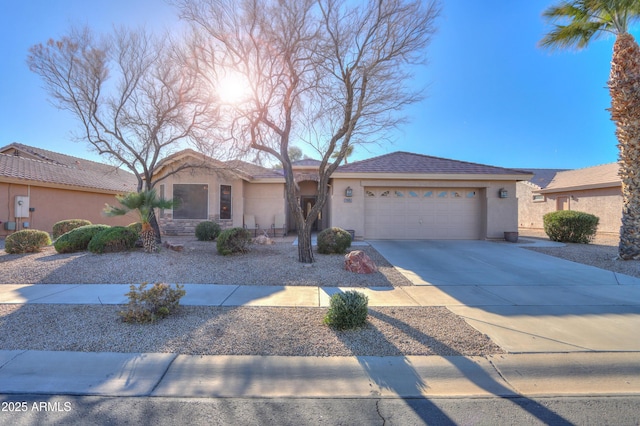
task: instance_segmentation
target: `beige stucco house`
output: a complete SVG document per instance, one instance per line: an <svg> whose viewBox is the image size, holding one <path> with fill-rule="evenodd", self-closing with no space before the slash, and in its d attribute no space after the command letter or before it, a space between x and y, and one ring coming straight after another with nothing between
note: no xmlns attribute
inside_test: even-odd
<svg viewBox="0 0 640 426"><path fill-rule="evenodd" d="M334 172L329 183L329 200L315 223L314 230L335 226L353 231L357 239L470 239L503 238L505 232L517 231L518 225L518 204L516 196L516 182L532 178L530 173L521 171L403 152L396 152L341 166ZM190 234L201 220L215 220L224 227L245 226L257 233L268 232L271 236L293 231L294 222L287 211L283 172L241 162L219 162L189 149L166 158L156 178L164 178L159 185L161 195L179 200L179 208L159 212L161 228L168 234ZM293 168L299 189L298 201L306 213L316 203L319 161L301 159ZM202 165L167 177L163 176L184 162Z"/></svg>
<svg viewBox="0 0 640 426"><path fill-rule="evenodd" d="M115 195L136 190L136 179L132 174L115 167L17 143L13 143L0 148L0 223L0 237L22 229L36 229L51 232L55 223L62 220L79 218L110 225L126 225L137 220L135 216L128 216L108 218L101 213L106 203L116 204Z"/></svg>
<svg viewBox="0 0 640 426"><path fill-rule="evenodd" d="M619 167L616 162L597 166L574 170L532 170L535 176L531 180L519 182L517 186L517 195L519 202L519 227L524 230L529 229L539 230L543 229L543 214L559 210L575 210L593 214L599 217L598 233L619 233L621 222L622 203L621 182L618 173Z"/></svg>

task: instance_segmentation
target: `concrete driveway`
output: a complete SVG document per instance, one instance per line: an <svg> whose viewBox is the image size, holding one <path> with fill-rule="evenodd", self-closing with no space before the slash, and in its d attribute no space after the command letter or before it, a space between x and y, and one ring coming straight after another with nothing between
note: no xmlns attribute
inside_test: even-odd
<svg viewBox="0 0 640 426"><path fill-rule="evenodd" d="M546 352L616 351L640 351L640 279L576 263L530 251L512 244L481 241L370 241L371 245L378 251L416 286L403 288L419 303L446 306L507 351L513 353Z"/></svg>

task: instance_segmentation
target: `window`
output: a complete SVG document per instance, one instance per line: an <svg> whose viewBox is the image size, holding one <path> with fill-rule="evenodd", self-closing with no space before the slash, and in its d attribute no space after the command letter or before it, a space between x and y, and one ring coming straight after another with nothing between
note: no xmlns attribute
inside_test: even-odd
<svg viewBox="0 0 640 426"><path fill-rule="evenodd" d="M174 219L208 219L208 185L204 184L173 184L173 198L177 204L174 208Z"/></svg>
<svg viewBox="0 0 640 426"><path fill-rule="evenodd" d="M448 192L449 191L440 191L438 194L438 198L447 198Z"/></svg>
<svg viewBox="0 0 640 426"><path fill-rule="evenodd" d="M366 196L369 197L375 197L375 193L371 191L367 190L366 192Z"/></svg>
<svg viewBox="0 0 640 426"><path fill-rule="evenodd" d="M409 192L408 190L409 195L412 197L418 197L418 194L414 191L410 190Z"/></svg>
<svg viewBox="0 0 640 426"><path fill-rule="evenodd" d="M433 191L427 191L424 193L424 197L427 198L431 198L433 195Z"/></svg>
<svg viewBox="0 0 640 426"><path fill-rule="evenodd" d="M533 202L544 202L545 200L545 196L541 194L534 194L533 197Z"/></svg>
<svg viewBox="0 0 640 426"><path fill-rule="evenodd" d="M232 204L231 199L231 185L220 185L220 219L231 219L231 208Z"/></svg>
<svg viewBox="0 0 640 426"><path fill-rule="evenodd" d="M404 197L404 193L401 191L395 190L394 192L397 197Z"/></svg>
<svg viewBox="0 0 640 426"><path fill-rule="evenodd" d="M163 200L165 199L165 186L166 185L162 184L160 186L160 199ZM164 209L160 209L159 212L160 218L164 218L165 214Z"/></svg>
<svg viewBox="0 0 640 426"><path fill-rule="evenodd" d="M468 193L467 191L466 197L469 198L475 198L476 196L476 192L474 191L469 191Z"/></svg>

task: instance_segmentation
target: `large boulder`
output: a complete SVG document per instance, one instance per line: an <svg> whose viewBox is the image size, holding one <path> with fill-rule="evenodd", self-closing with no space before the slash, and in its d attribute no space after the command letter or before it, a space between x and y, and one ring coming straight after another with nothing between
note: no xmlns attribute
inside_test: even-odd
<svg viewBox="0 0 640 426"><path fill-rule="evenodd" d="M345 255L345 269L349 271L361 274L368 274L377 272L377 268L375 264L369 256L363 251L359 250L354 251L350 252Z"/></svg>

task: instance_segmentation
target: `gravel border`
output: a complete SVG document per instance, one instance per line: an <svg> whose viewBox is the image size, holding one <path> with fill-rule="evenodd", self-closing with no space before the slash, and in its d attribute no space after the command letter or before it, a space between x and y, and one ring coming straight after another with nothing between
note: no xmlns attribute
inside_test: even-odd
<svg viewBox="0 0 640 426"><path fill-rule="evenodd" d="M315 263L307 266L298 262L297 248L289 242L281 242L271 245L252 245L249 253L243 255L221 256L217 252L215 243L198 241L194 238L168 239L183 244L184 248L181 253L164 248L159 253L148 254L139 249L123 253L94 254L89 252L58 254L52 246L45 247L42 252L29 254L10 254L0 251L0 284L46 284L53 283L76 284L138 284L144 282L190 283L195 284L319 286L325 287L346 286L351 287L406 286L412 284L371 246L352 247L352 250L362 250L368 254L379 268L379 272L371 274L358 274L344 270L344 256L315 254Z"/></svg>
<svg viewBox="0 0 640 426"><path fill-rule="evenodd" d="M368 325L360 329L345 331L335 331L321 322L328 308L213 307L182 306L174 315L153 324L130 324L122 322L116 313L124 307L87 305L0 305L0 350L37 350L103 352L161 352L200 355L361 356L401 356L405 355L480 356L504 352L487 337L471 327L462 319L443 307L377 307L369 309Z"/></svg>

